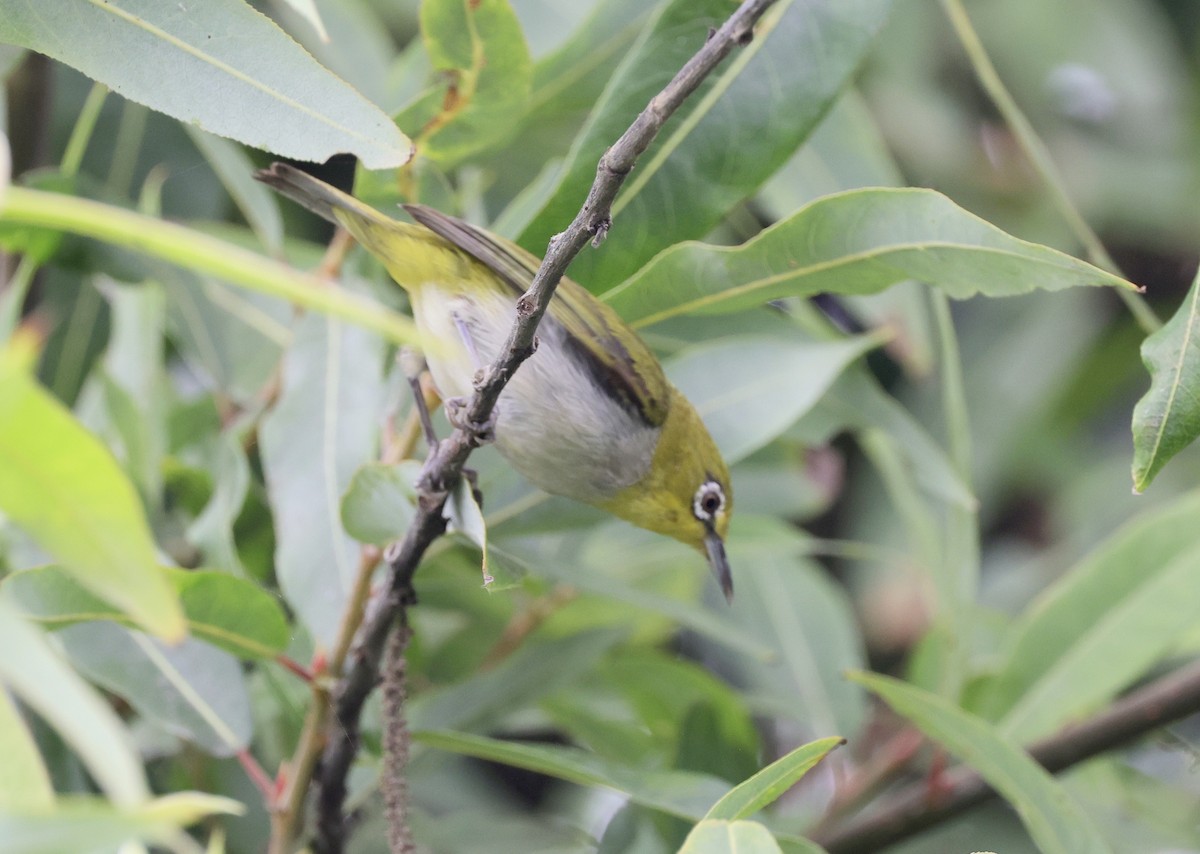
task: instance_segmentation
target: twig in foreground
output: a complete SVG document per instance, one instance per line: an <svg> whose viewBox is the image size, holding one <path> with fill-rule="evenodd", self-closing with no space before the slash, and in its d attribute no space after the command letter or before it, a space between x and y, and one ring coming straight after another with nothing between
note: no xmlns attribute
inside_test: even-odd
<svg viewBox="0 0 1200 854"><path fill-rule="evenodd" d="M1032 745L1029 754L1051 773L1056 773L1170 723L1200 711L1200 659L1132 692L1098 714ZM834 832L815 835L814 839L831 854L853 854L879 851L997 795L975 772L964 766L953 769L944 776L943 796L931 804L927 783L914 784L897 794L863 820L850 822Z"/></svg>
<svg viewBox="0 0 1200 854"><path fill-rule="evenodd" d="M615 144L600 159L595 180L579 213L565 231L555 236L528 292L518 300L516 321L499 358L483 372L462 423L486 424L507 381L532 351L535 331L565 270L587 243L603 240L611 225L611 206L628 173L671 115L736 46L750 42L755 24L776 0L746 0L652 100ZM443 508L449 491L461 476L465 461L475 446L472 435L458 428L428 456L418 483L418 511L403 540L387 554L392 576L387 597L365 623L348 670L334 692L334 717L319 776L317 849L324 854L340 854L347 834L345 815L346 777L358 748L360 715L364 702L377 681L382 650L401 610L412 600L411 581L418 564L430 544L446 530Z"/></svg>

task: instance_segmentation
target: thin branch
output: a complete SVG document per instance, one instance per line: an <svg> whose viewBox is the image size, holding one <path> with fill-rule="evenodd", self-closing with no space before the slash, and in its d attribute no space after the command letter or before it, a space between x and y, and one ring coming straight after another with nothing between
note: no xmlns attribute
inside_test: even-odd
<svg viewBox="0 0 1200 854"><path fill-rule="evenodd" d="M583 206L567 229L551 239L548 251L528 292L517 301L517 318L499 358L480 375L464 423L487 424L502 390L516 369L534 350L536 329L565 270L587 243L600 244L611 226L611 207L626 177L668 119L736 46L747 44L753 38L753 27L775 0L746 0L654 98L613 146L600 159L595 180ZM402 609L413 600L411 580L428 546L445 531L444 504L477 441L470 433L459 428L429 454L419 479L417 515L402 541L387 554L391 572L390 591L364 625L348 671L335 690L335 725L330 728L330 739L321 762L317 848L323 854L340 854L347 836L343 812L346 790L346 776L358 748L360 712L378 677L380 660L387 634Z"/></svg>
<svg viewBox="0 0 1200 854"><path fill-rule="evenodd" d="M1051 773L1057 773L1185 717L1200 712L1200 663L1199 659L1130 693L1099 713L1031 746L1028 753ZM932 803L928 785L923 781L905 788L863 819L850 822L833 832L813 836L831 854L854 854L858 852L874 852L917 834L997 795L979 775L964 765L945 773L941 790L944 794Z"/></svg>

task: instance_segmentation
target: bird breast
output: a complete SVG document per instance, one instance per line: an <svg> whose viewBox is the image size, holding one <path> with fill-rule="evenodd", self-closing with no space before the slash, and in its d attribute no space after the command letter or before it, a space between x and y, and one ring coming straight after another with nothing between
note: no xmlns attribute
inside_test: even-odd
<svg viewBox="0 0 1200 854"><path fill-rule="evenodd" d="M516 372L501 395L497 406L496 447L520 475L546 492L593 504L602 502L641 479L648 471L661 430L633 415L599 385L574 348L567 347L567 331L548 313L538 328L538 349ZM429 284L416 291L414 306L416 321L433 340L448 344L441 352L427 355L430 372L443 398L471 396L476 370L496 359L515 320L515 300L502 293L450 294ZM465 341L463 329L473 345L479 365Z"/></svg>

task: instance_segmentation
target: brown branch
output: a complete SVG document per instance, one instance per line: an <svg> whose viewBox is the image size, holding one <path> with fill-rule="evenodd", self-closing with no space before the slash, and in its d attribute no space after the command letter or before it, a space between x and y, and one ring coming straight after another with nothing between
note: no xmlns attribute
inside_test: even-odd
<svg viewBox="0 0 1200 854"><path fill-rule="evenodd" d="M1126 695L1101 712L1028 747L1029 754L1051 773L1057 773L1187 716L1200 712L1200 663L1199 659ZM943 795L932 802L927 784L922 782L907 787L861 820L851 821L838 830L826 834L816 833L813 838L831 854L854 854L858 852L877 852L998 795L976 772L960 765L943 776Z"/></svg>
<svg viewBox="0 0 1200 854"><path fill-rule="evenodd" d="M552 238L545 257L528 292L518 300L516 321L498 360L481 373L464 423L487 424L501 392L513 373L533 352L536 328L569 264L589 241L598 246L611 227L611 207L624 180L671 115L736 46L750 43L754 26L775 0L745 0L719 30L711 33L704 44L599 160L596 178L579 213L565 231ZM384 642L400 611L412 600L411 580L425 551L445 530L444 505L448 492L461 476L464 464L477 443L474 435L460 428L430 451L419 479L417 515L402 541L388 553L391 581L388 594L365 623L347 673L335 689L334 721L319 773L317 850L324 854L341 854L347 834L344 806L347 774L358 748L359 720L364 701L376 684Z"/></svg>
<svg viewBox="0 0 1200 854"><path fill-rule="evenodd" d="M407 671L406 651L411 629L403 623L403 613L400 624L389 635L385 651L382 694L383 746L384 763L381 772L381 786L388 836L390 854L412 854L417 850L411 832L407 774L411 743L406 714Z"/></svg>

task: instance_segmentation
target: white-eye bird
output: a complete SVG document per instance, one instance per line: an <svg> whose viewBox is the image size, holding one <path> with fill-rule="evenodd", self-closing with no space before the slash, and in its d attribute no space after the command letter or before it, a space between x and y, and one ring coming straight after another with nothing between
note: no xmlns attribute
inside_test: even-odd
<svg viewBox="0 0 1200 854"><path fill-rule="evenodd" d="M546 492L597 506L642 528L673 537L705 553L726 597L732 599L733 583L723 544L733 506L728 469L693 405L667 379L658 360L640 338L614 311L573 281L563 278L538 328L538 349L515 373L498 399L494 424L495 446L519 474ZM322 217L348 230L408 293L419 330L444 345L424 355L442 400L470 398L477 370L497 358L516 317L516 300L528 289L540 263L537 258L511 242L425 206L403 206L418 225L397 221L298 169L278 163L256 176Z"/></svg>

